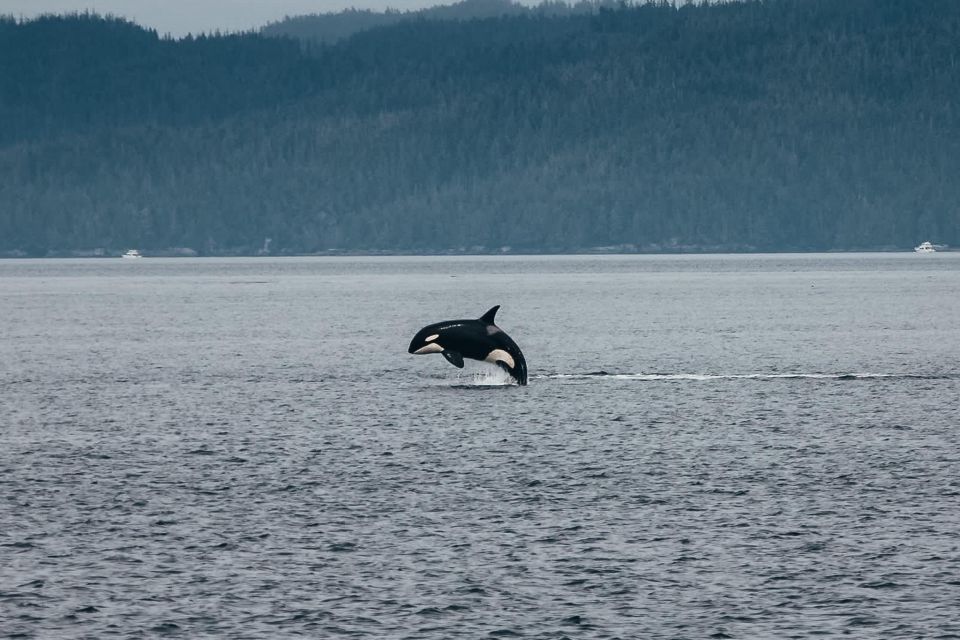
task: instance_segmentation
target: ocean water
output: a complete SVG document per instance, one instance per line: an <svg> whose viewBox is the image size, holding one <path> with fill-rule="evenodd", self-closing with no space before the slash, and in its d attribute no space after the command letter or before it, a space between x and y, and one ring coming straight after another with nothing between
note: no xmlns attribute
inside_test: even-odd
<svg viewBox="0 0 960 640"><path fill-rule="evenodd" d="M0 261L0 638L225 637L234 638L949 638L960 634L960 254L226 259ZM480 362L458 371L438 356L409 356L405 348L419 327L443 319L477 316L499 303L498 324L522 346L530 369L530 386L520 388Z"/></svg>

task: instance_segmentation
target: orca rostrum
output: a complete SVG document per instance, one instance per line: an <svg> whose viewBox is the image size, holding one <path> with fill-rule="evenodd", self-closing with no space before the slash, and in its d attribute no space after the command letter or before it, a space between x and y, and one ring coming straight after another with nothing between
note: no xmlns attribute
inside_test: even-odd
<svg viewBox="0 0 960 640"><path fill-rule="evenodd" d="M464 365L464 357L495 364L508 372L519 385L527 385L527 369L524 357L516 343L501 329L494 322L495 316L500 306L496 305L478 319L464 319L444 321L429 325L420 330L411 341L408 352L417 355L440 353L452 364L461 369Z"/></svg>

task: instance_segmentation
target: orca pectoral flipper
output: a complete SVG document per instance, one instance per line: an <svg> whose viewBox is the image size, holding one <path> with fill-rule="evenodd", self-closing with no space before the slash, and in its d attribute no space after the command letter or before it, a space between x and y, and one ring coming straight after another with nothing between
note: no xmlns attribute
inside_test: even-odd
<svg viewBox="0 0 960 640"><path fill-rule="evenodd" d="M458 368L464 368L464 363L463 356L459 352L448 350L443 350L442 354L446 359L449 362L453 365Z"/></svg>

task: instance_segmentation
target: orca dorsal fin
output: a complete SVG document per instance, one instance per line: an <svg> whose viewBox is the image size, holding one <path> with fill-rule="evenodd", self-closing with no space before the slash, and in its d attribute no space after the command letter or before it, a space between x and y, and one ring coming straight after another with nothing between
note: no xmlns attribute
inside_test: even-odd
<svg viewBox="0 0 960 640"><path fill-rule="evenodd" d="M480 318L481 321L487 324L495 324L495 316L501 305L496 305L490 309L484 314Z"/></svg>

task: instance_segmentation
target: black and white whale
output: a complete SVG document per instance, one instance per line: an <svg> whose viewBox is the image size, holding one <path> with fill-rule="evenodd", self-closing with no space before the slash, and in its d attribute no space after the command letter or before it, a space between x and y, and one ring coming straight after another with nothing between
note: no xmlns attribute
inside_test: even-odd
<svg viewBox="0 0 960 640"><path fill-rule="evenodd" d="M495 364L507 371L519 385L527 385L527 369L524 357L516 343L501 329L494 322L495 316L500 306L496 305L478 319L464 319L444 321L429 325L420 330L411 341L408 352L417 355L440 353L452 364L461 369L464 365L464 357Z"/></svg>

